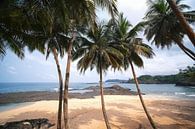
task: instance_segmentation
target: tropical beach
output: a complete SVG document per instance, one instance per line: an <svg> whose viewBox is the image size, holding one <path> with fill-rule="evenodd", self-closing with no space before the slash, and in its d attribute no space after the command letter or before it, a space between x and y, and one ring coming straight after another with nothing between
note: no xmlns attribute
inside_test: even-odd
<svg viewBox="0 0 195 129"><path fill-rule="evenodd" d="M0 0L0 129L195 129L195 32L195 5L193 0L141 0L137 1L131 0L29 0Z"/></svg>
<svg viewBox="0 0 195 129"><path fill-rule="evenodd" d="M175 128L180 129L191 129L195 128L195 100L177 100L169 98L154 96L144 96L145 101L149 111L150 111L153 118L158 127L162 129L171 129ZM105 98L106 103L107 111L112 128L117 129L144 129L151 128L149 123L144 113L141 105L137 96L115 95L106 95ZM103 117L101 112L100 97L96 96L95 98L81 99L70 99L69 104L70 110L69 108L70 128L73 129L102 129L106 128L106 127L103 121ZM1 118L0 119L0 123L2 124L9 121L18 121L26 119L48 118L50 123L56 123L57 105L57 101L52 100L50 101L39 101L27 104L27 105L6 111L0 113ZM56 125L50 128L55 129Z"/></svg>
<svg viewBox="0 0 195 129"><path fill-rule="evenodd" d="M54 125L49 128L56 129L56 119L58 100L58 93L53 91L54 92L38 91L37 92L20 92L6 93L0 94L0 105L5 108L0 108L0 126L8 122L45 118L49 120L52 125ZM169 96L161 94L151 95L149 94L143 95L145 103L150 111L153 118L158 127L162 129L171 129L175 128L182 129L193 129L195 126L194 122L195 116L195 101L193 97L189 98L185 98L181 91L179 96L177 96L178 92L173 96ZM126 88L123 88L118 85L114 85L104 90L105 98L108 115L111 123L111 127L115 129L128 129L132 128L137 129L146 129L151 127L142 108L142 107L136 92L134 92ZM85 88L82 92L76 90L72 94L70 90L69 97L69 107L70 129L102 129L106 128L103 121L103 117L101 111L101 105L98 87L93 86Z"/></svg>

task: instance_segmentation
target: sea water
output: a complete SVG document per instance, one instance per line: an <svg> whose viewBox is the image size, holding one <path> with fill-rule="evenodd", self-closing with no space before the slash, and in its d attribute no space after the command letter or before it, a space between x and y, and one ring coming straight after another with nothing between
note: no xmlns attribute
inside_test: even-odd
<svg viewBox="0 0 195 129"><path fill-rule="evenodd" d="M140 87L141 91L147 95L155 95L172 96L179 97L190 98L195 99L195 87L189 86L175 86L175 84L140 84ZM55 91L57 92L59 87L58 83L0 83L0 93L8 93L21 92L40 91ZM69 91L74 93L77 92L82 93L87 91L85 90L82 89L89 87L90 86L96 86L99 84L97 83L70 83ZM110 87L113 85L119 85L125 88L127 88L131 90L132 91L136 91L136 89L135 84L123 83L104 83L105 88L106 87Z"/></svg>
<svg viewBox="0 0 195 129"><path fill-rule="evenodd" d="M173 97L179 99L186 99L195 100L195 87L187 86L175 86L175 84L140 84L140 88L142 92L149 96L156 96L156 97L160 96L160 97L164 96L165 98L168 97ZM0 94L5 93L23 92L38 91L50 91L57 92L59 87L58 83L0 83ZM76 93L83 93L89 91L84 89L90 86L96 86L99 84L97 83L70 83L70 85L69 92ZM2 105L0 105L0 112L1 112L12 109L30 104L32 102L26 103L14 103ZM119 85L132 91L136 91L136 87L135 84L123 83L104 83L105 88L106 87L110 87L114 85Z"/></svg>

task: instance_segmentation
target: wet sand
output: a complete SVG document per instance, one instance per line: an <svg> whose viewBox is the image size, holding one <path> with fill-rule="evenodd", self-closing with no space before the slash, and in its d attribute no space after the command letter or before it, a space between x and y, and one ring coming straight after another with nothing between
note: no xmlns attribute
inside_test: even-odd
<svg viewBox="0 0 195 129"><path fill-rule="evenodd" d="M161 96L149 96L145 95L144 99L149 111L155 122L157 126L161 129L195 129L195 100L180 100L172 98L165 98ZM109 120L113 129L152 129L143 111L142 107L138 98L138 96L122 95L105 95L105 99L107 112ZM76 99L74 98L69 100L69 123L71 129L106 129L101 110L100 96L95 96L94 98L80 99ZM27 104L27 105L6 111L0 113L0 124L4 124L5 122L12 121L17 121L26 119L47 118L49 119L51 123L56 123L56 116L57 111L58 101L54 100L48 100L46 101L39 101L32 103ZM51 129L55 129L55 126Z"/></svg>

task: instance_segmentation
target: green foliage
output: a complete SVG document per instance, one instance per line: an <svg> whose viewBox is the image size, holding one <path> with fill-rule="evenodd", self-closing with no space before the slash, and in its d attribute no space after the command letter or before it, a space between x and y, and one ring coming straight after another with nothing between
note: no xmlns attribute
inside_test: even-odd
<svg viewBox="0 0 195 129"><path fill-rule="evenodd" d="M142 22L133 27L126 18L125 19L122 13L119 16L119 17L114 25L113 32L113 42L116 44L122 45L123 47L126 51L122 50L124 57L123 66L125 70L129 67L129 62L133 62L136 66L141 67L143 67L144 63L143 64L142 56L148 58L152 58L154 54L151 47L148 45L143 43L142 39L137 36L139 32L143 29L144 25Z"/></svg>
<svg viewBox="0 0 195 129"><path fill-rule="evenodd" d="M102 23L100 24L98 24L96 28L90 28L85 31L85 35L88 37L85 37L82 35L76 39L77 40L80 42L80 45L73 55L73 60L79 59L78 64L77 66L80 71L81 72L85 72L88 68L91 70L95 68L99 74L100 70L100 65L105 73L106 71L109 67L111 67L115 69L119 69L122 63L123 58L123 54L116 48L120 48L121 47L116 44L114 44L108 39L110 39L109 36L111 32L109 27L106 25Z"/></svg>
<svg viewBox="0 0 195 129"><path fill-rule="evenodd" d="M184 36L185 32L181 26L179 21L176 17L174 13L170 7L166 0L148 0L148 10L144 19L145 19L145 33L146 37L149 41L152 40L152 41L157 47L161 47L163 48L165 47L170 48L172 44L176 43L180 43L184 42L182 40ZM185 4L181 4L181 0L176 0L176 3L181 12L182 12L186 9L187 9L191 8L189 6ZM186 15L184 16L188 17L187 19L190 23L195 21L193 17L192 13L186 13Z"/></svg>
<svg viewBox="0 0 195 129"><path fill-rule="evenodd" d="M182 82L185 83L191 83L195 84L195 63L193 66L189 66L185 69L183 70L179 70L181 71L177 74L177 78L179 81L177 82L182 83Z"/></svg>
<svg viewBox="0 0 195 129"><path fill-rule="evenodd" d="M13 0L3 0L0 4L0 44L1 42L0 49L0 56L2 57L6 54L6 50L10 49L21 58L25 57L24 56L24 47L27 46L30 51L34 51L36 49L43 53L47 50L47 56L48 56L52 48L56 48L61 56L63 56L64 52L68 45L66 44L72 39L71 34L78 30L74 28L82 26L94 26L96 17L95 10L97 6L107 9L113 17L117 15L116 0L94 0L90 1L86 0L34 0L30 1L26 0L21 1Z"/></svg>
<svg viewBox="0 0 195 129"><path fill-rule="evenodd" d="M169 84L186 85L195 85L195 63L193 66L189 66L185 69L184 70L180 70L180 72L178 74L174 75L161 75L161 76L159 75L157 76L143 75L139 77L138 78L138 79L140 83L149 84ZM135 80L131 79L127 82L134 83L134 81Z"/></svg>

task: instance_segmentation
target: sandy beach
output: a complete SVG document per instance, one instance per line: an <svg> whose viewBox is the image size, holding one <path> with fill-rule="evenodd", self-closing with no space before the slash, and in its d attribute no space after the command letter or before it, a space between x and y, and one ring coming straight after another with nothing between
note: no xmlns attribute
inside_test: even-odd
<svg viewBox="0 0 195 129"><path fill-rule="evenodd" d="M155 122L160 129L195 129L195 100L175 100L174 98L170 98L159 96L149 96L145 95L144 98L149 111ZM113 129L151 129L150 125L143 111L142 107L138 98L138 96L120 95L105 95L106 108L111 125ZM101 110L100 100L100 96L95 96L95 98L79 99L69 99L69 121L71 129L106 129ZM17 121L27 119L44 118L48 118L51 123L56 123L56 115L57 111L58 101L54 100L49 100L45 101L39 101L27 104L24 106L9 110L8 111L0 112L0 125L10 121ZM52 129L56 129L55 125Z"/></svg>

